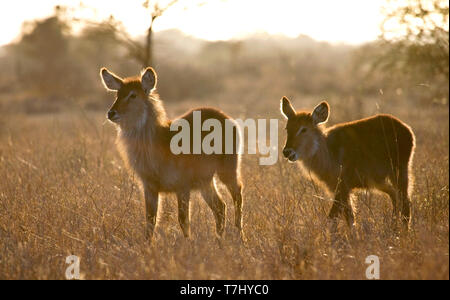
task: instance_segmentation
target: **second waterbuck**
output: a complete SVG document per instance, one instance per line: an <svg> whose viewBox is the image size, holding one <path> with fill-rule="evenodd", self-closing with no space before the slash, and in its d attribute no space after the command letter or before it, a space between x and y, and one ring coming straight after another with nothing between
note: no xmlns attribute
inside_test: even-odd
<svg viewBox="0 0 450 300"><path fill-rule="evenodd" d="M411 207L410 198L412 183L411 167L415 146L415 137L410 127L395 117L383 114L351 122L339 124L326 129L320 127L328 120L330 108L327 102L322 102L314 108L312 112L302 111L296 112L288 99L284 96L281 102L281 111L287 120L287 140L282 154L290 161L301 161L305 169L312 172L326 187L330 192L334 193L334 201L328 217L335 220L342 212L350 228L354 222L354 215L350 199L350 193L355 189L376 189L388 194L392 201L394 216L401 218L406 228L409 224Z"/></svg>
<svg viewBox="0 0 450 300"><path fill-rule="evenodd" d="M157 76L154 70L149 67L143 71L141 76L127 78L123 79L104 68L100 72L105 88L117 92L117 98L108 113L107 118L116 125L118 132L118 146L127 166L135 173L140 180L145 197L146 217L147 222L146 231L147 237L151 237L155 228L160 194L164 192L172 192L176 194L178 201L178 217L184 236L188 237L190 233L189 218L189 207L190 195L193 190L199 190L206 202L213 212L216 222L216 232L218 236L222 236L224 231L226 206L218 193L214 180L215 175L223 182L231 194L234 201L235 211L235 223L242 236L242 186L240 178L240 157L237 151L230 154L215 153L211 154L173 154L170 147L172 137L178 133L170 129L173 121L167 118L164 108L155 90L157 82ZM219 121L224 129L226 122L236 125L234 121L221 111L211 108L198 108L203 120L214 119ZM177 119L184 119L193 129L194 111L189 111ZM238 143L239 134L234 134L233 143ZM190 143L191 149L193 142L191 129ZM209 132L202 130L202 136Z"/></svg>

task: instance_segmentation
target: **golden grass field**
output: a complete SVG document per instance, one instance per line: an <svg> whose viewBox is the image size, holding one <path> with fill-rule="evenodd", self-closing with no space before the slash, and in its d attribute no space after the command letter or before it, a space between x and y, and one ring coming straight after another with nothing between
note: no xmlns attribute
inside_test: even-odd
<svg viewBox="0 0 450 300"><path fill-rule="evenodd" d="M152 242L144 238L144 202L136 182L124 167L115 147L115 130L105 119L105 112L84 112L77 108L65 113L30 115L18 114L4 115L0 121L0 279L65 279L66 255L78 255L81 259L82 279L365 279L365 257L376 254L380 259L381 279L449 279L449 121L448 107L437 106L417 107L385 103L380 107L368 103L363 111L352 110L348 104L330 98L331 110L330 125L379 112L394 114L411 126L416 133L417 145L414 161L415 186L413 194L412 224L409 234L399 234L391 224L391 201L385 195L362 192L356 194L357 219L356 236L350 234L344 222L340 222L337 236L330 236L327 220L331 200L318 183L301 174L299 166L280 159L274 166L259 166L257 155L244 155L242 166L244 189L243 219L247 242L241 243L233 226L233 206L229 194L221 187L227 206L227 222L225 238L221 248L216 240L214 218L206 204L196 192L191 199L191 240L185 240L178 225L176 202L174 195L162 196L156 234ZM259 95L253 101L215 99L200 102L166 103L169 117L174 117L185 110L200 105L217 106L234 117L279 118L279 145L284 143L284 121L279 112L279 99ZM292 97L294 106L311 109L321 98L300 101L300 97Z"/></svg>

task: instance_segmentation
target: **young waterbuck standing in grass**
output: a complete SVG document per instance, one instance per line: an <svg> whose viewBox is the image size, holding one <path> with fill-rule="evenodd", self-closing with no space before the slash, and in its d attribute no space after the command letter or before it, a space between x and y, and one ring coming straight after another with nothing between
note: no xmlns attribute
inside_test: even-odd
<svg viewBox="0 0 450 300"><path fill-rule="evenodd" d="M412 179L411 168L415 145L415 137L410 127L395 117L388 115L378 115L351 122L339 124L327 129L323 129L319 126L327 122L329 115L330 108L327 102L322 102L314 108L313 112L296 112L288 99L284 96L281 102L281 111L287 120L287 140L282 154L291 162L300 160L305 168L313 173L333 193L335 198L329 216L332 220L337 218L340 213L344 214L347 224L351 227L354 222L354 216L349 197L353 189L361 188L366 189L375 188L389 195L392 201L394 214L397 218L400 213L404 224L408 226L410 219L410 193L412 189Z"/></svg>
<svg viewBox="0 0 450 300"><path fill-rule="evenodd" d="M162 104L155 90L157 79L155 71L149 67L143 71L141 76L122 79L110 72L106 68L102 68L100 74L106 89L117 92L117 98L107 114L107 118L116 125L118 132L118 146L127 166L138 175L144 191L147 223L146 232L147 237L151 237L156 224L159 196L160 192L175 192L178 200L178 217L184 236L188 237L190 233L189 222L189 203L191 191L199 189L204 199L213 212L216 220L216 232L219 237L224 233L226 205L219 195L214 180L214 174L225 184L232 196L235 207L235 223L242 236L242 185L240 179L240 155L235 151L231 154L180 154L176 155L172 153L170 146L171 138L178 132L169 130L173 121L168 119ZM222 112L212 108L199 108L195 110L201 112L202 119L214 119L219 121L224 129L226 121L236 125L232 119ZM177 118L186 120L190 125L190 147L193 147L193 110ZM234 126L233 145L237 144L239 136ZM202 130L202 137L208 133Z"/></svg>

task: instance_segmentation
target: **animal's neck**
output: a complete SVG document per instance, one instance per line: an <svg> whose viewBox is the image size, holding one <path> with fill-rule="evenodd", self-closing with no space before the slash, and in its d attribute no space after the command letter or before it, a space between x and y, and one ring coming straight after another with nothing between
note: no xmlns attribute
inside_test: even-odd
<svg viewBox="0 0 450 300"><path fill-rule="evenodd" d="M118 137L118 143L121 154L128 165L140 173L140 168L144 165L152 165L152 162L158 161L159 159L160 150L166 148L166 133L169 129L169 122L167 118L163 107L159 100L155 101L151 99L143 112L142 118L133 123L133 126L123 128L119 128Z"/></svg>
<svg viewBox="0 0 450 300"><path fill-rule="evenodd" d="M169 131L168 122L163 107L153 107L149 105L146 110L141 119L136 121L134 125L126 128L119 128L118 135L118 144L120 152L127 165L136 171L139 176L149 176L158 172L157 167L157 162L161 160L161 149L166 149L166 139L165 141L166 131Z"/></svg>
<svg viewBox="0 0 450 300"><path fill-rule="evenodd" d="M140 118L128 126L124 126L119 128L119 137L123 139L132 141L137 142L145 143L147 146L151 146L158 138L161 133L168 129L168 125L169 121L167 118L166 113L164 108L158 99L150 98Z"/></svg>
<svg viewBox="0 0 450 300"><path fill-rule="evenodd" d="M305 160L304 163L305 167L310 170L332 190L336 184L338 175L338 168L335 163L331 156L328 146L327 142L327 138L325 135L321 135L317 142L318 142L316 151L310 158Z"/></svg>

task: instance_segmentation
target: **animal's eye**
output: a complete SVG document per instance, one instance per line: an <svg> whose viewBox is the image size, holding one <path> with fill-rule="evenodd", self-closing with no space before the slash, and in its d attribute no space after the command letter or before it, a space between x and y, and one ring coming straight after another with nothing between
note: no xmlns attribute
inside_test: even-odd
<svg viewBox="0 0 450 300"><path fill-rule="evenodd" d="M300 128L297 134L298 135L299 135L307 131L307 128L303 127L301 128Z"/></svg>

